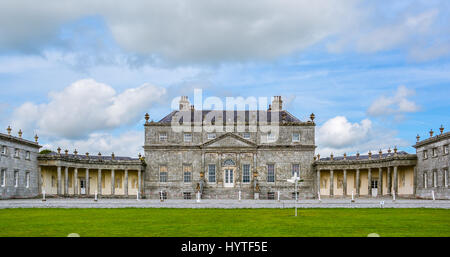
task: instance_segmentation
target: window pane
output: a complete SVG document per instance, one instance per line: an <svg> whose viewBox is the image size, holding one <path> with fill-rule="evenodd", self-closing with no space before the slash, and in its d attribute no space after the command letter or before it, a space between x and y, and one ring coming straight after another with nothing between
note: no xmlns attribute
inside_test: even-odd
<svg viewBox="0 0 450 257"><path fill-rule="evenodd" d="M167 182L168 180L168 170L166 165L162 165L159 167L160 173L160 182Z"/></svg>
<svg viewBox="0 0 450 257"><path fill-rule="evenodd" d="M192 140L192 134L184 134L184 141L187 142L191 142Z"/></svg>
<svg viewBox="0 0 450 257"><path fill-rule="evenodd" d="M300 141L300 137L299 133L293 133L292 137L292 141L296 141L294 142L299 141Z"/></svg>
<svg viewBox="0 0 450 257"><path fill-rule="evenodd" d="M184 182L186 183L191 182L191 172L184 172Z"/></svg>
<svg viewBox="0 0 450 257"><path fill-rule="evenodd" d="M167 141L167 133L160 133L159 136L159 140L162 141Z"/></svg>
<svg viewBox="0 0 450 257"><path fill-rule="evenodd" d="M243 183L249 183L250 181L250 165L246 164L244 165L243 166Z"/></svg>
<svg viewBox="0 0 450 257"><path fill-rule="evenodd" d="M275 178L274 180L274 166L273 164L269 164L268 167L267 183L268 182L274 182Z"/></svg>
<svg viewBox="0 0 450 257"><path fill-rule="evenodd" d="M209 165L208 168L208 181L211 182L216 182L216 178L215 165Z"/></svg>
<svg viewBox="0 0 450 257"><path fill-rule="evenodd" d="M298 176L300 175L299 168L299 164L293 164L292 167L292 176Z"/></svg>

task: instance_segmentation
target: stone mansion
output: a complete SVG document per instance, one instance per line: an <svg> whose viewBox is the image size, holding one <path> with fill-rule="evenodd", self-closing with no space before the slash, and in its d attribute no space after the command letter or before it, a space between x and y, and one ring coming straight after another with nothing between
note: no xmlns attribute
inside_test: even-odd
<svg viewBox="0 0 450 257"><path fill-rule="evenodd" d="M6 134L0 133L0 199L42 197L43 194L52 197L102 197L162 199L194 199L198 193L205 199L292 199L296 197L293 184L286 181L295 175L300 177L298 196L302 198L337 197L396 197L450 199L450 192L448 187L450 131L445 133L442 125L437 136L431 129L429 138L420 141L419 135L415 144L416 154L409 154L396 149L364 155L322 157L316 154L314 113L307 122L300 120L283 108L281 96L275 96L268 109L255 111L247 110L224 111L210 110L196 110L189 102L188 97L181 97L178 110L173 111L159 121L150 121L149 114L145 115L144 155L136 158L84 153L63 151L59 147L55 152L39 153L40 146L36 135L34 141L23 139L21 130L17 137L12 135L10 126Z"/></svg>

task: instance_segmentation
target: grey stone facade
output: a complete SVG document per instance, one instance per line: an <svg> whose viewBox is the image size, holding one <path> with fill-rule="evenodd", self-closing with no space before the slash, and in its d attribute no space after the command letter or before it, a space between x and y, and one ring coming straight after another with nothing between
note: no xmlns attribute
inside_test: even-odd
<svg viewBox="0 0 450 257"><path fill-rule="evenodd" d="M202 198L223 199L237 199L240 191L242 199L253 199L258 192L260 200L278 196L278 190L283 198L291 198L294 191L294 186L285 180L292 177L293 169L299 170L300 176L304 181L300 183L300 197L312 198L314 194L314 179L312 165L315 147L315 123L311 121L302 122L286 111L282 110L281 98L275 98L273 103L274 109L266 111L238 111L230 112L198 111L192 108L187 110L188 102L185 96L180 103L180 110L173 112L158 122L148 122L148 116L145 126L145 158L148 165L145 174L145 196L149 198L159 198L161 191L172 199L190 197L194 199L197 192L202 190ZM213 123L219 131L209 132L202 127L205 123L205 118L213 113ZM260 127L273 124L278 130L277 135L272 138ZM177 124L186 125L186 117L191 119L185 132L174 131L174 120ZM197 124L201 124L199 130L192 128ZM273 173L268 177L269 171L273 166ZM245 130L239 130L238 126L244 126ZM249 128L255 124L255 131ZM245 119L239 121L239 115ZM252 124L252 116L256 122ZM190 134L185 140L185 134Z"/></svg>
<svg viewBox="0 0 450 257"><path fill-rule="evenodd" d="M436 199L450 199L450 190L448 186L450 161L449 149L450 141L450 132L443 133L443 128L441 127L441 133L433 137L433 131L430 131L430 137L421 141L419 136L417 136L417 141L415 145L418 162L416 169L417 182L416 193L417 197L431 199L433 191Z"/></svg>
<svg viewBox="0 0 450 257"><path fill-rule="evenodd" d="M299 195L300 199L324 197L349 197L354 193L355 197L398 197L449 199L450 132L444 133L442 126L439 134L434 136L430 130L430 137L422 141L417 136L416 155L403 152L393 152L363 155L321 158L315 155L315 126L313 113L308 121L301 121L283 108L281 97L276 97L267 111L224 111L196 110L185 97L181 97L179 110L172 112L157 122L151 121L146 114L144 148L145 156L137 158L108 156L94 156L73 154L61 153L61 149L46 156L38 153L40 147L36 137L34 142L22 139L21 131L18 137L12 136L8 128L8 134L0 134L0 199L37 197L43 188L47 195L72 197L73 196L132 197L155 199L163 197L170 199L194 199L199 191L203 199L272 199L295 199L294 185L286 181L297 172L302 180L299 184Z"/></svg>
<svg viewBox="0 0 450 257"><path fill-rule="evenodd" d="M8 134L0 133L0 193L1 199L20 198L29 198L37 196L39 193L39 179L37 158L40 146L37 142L37 136L35 142L23 139L22 138L22 134L21 130L18 137L10 135L11 130L8 128Z"/></svg>

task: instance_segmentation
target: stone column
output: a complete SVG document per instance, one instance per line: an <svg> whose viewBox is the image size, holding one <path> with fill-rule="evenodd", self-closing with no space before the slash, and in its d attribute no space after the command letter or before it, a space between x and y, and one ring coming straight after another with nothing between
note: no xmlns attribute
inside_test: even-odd
<svg viewBox="0 0 450 257"><path fill-rule="evenodd" d="M392 194L392 187L391 172L391 168L389 165L387 168L387 194L390 195Z"/></svg>
<svg viewBox="0 0 450 257"><path fill-rule="evenodd" d="M124 172L125 179L124 184L124 192L125 196L128 196L128 169L125 169Z"/></svg>
<svg viewBox="0 0 450 257"><path fill-rule="evenodd" d="M394 166L394 179L393 177L394 183L394 188L395 194L397 197L398 193L398 166Z"/></svg>
<svg viewBox="0 0 450 257"><path fill-rule="evenodd" d="M331 168L330 173L330 197L334 196L334 172Z"/></svg>
<svg viewBox="0 0 450 257"><path fill-rule="evenodd" d="M75 167L74 170L74 195L78 195L78 168Z"/></svg>
<svg viewBox="0 0 450 257"><path fill-rule="evenodd" d="M85 189L86 193L86 195L89 195L90 191L89 192L90 188L89 173L89 168L86 168L86 172L85 174L86 180L85 184L86 183Z"/></svg>
<svg viewBox="0 0 450 257"><path fill-rule="evenodd" d="M360 172L359 168L357 169L356 170L356 196L359 197L360 195Z"/></svg>
<svg viewBox="0 0 450 257"><path fill-rule="evenodd" d="M319 168L317 171L317 193L320 194L320 190L321 176L321 171Z"/></svg>
<svg viewBox="0 0 450 257"><path fill-rule="evenodd" d="M57 195L61 195L62 188L60 187L62 186L61 183L62 185L61 176L61 166L57 166Z"/></svg>
<svg viewBox="0 0 450 257"><path fill-rule="evenodd" d="M97 189L98 195L101 195L102 193L102 171L99 167L98 172L98 182Z"/></svg>
<svg viewBox="0 0 450 257"><path fill-rule="evenodd" d="M69 181L68 168L66 165L65 169L64 178L64 195L68 195L69 193L69 186L68 188Z"/></svg>
<svg viewBox="0 0 450 257"><path fill-rule="evenodd" d="M142 186L141 185L141 170L138 170L138 188L139 196L141 197L142 192L141 191Z"/></svg>
<svg viewBox="0 0 450 257"><path fill-rule="evenodd" d="M347 196L347 172L345 168L343 171L343 195L344 197Z"/></svg>
<svg viewBox="0 0 450 257"><path fill-rule="evenodd" d="M448 173L449 173L448 169L445 169L444 172L444 187L447 188L448 188L448 183L449 185L448 180L448 176L449 178ZM417 173L417 168L416 171Z"/></svg>
<svg viewBox="0 0 450 257"><path fill-rule="evenodd" d="M239 188L241 188L242 177L241 176L241 168L240 155L241 155L239 151L237 154L237 161L236 174L233 178L235 182L236 180L236 184L239 183Z"/></svg>
<svg viewBox="0 0 450 257"><path fill-rule="evenodd" d="M368 196L370 197L372 196L371 192L371 188L372 178L371 168L368 168Z"/></svg>
<svg viewBox="0 0 450 257"><path fill-rule="evenodd" d="M111 195L114 195L115 193L115 173L114 169L111 169Z"/></svg>
<svg viewBox="0 0 450 257"><path fill-rule="evenodd" d="M42 193L42 170L41 166L38 166L38 175L37 173L38 179L37 177L38 185L38 194L41 195Z"/></svg>
<svg viewBox="0 0 450 257"><path fill-rule="evenodd" d="M383 182L382 169L383 168L379 167L379 173L378 178L379 176L378 183L378 187L379 191L378 189L379 192L378 192L381 197L383 194Z"/></svg>

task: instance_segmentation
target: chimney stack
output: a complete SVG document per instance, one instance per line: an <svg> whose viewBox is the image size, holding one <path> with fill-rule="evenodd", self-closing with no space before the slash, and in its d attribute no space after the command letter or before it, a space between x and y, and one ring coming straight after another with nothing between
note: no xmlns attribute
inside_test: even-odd
<svg viewBox="0 0 450 257"><path fill-rule="evenodd" d="M282 101L281 96L274 96L272 103L272 111L281 111L283 109L282 106Z"/></svg>
<svg viewBox="0 0 450 257"><path fill-rule="evenodd" d="M181 96L179 103L179 110L182 111L186 111L190 110L190 103L188 99L188 96Z"/></svg>

